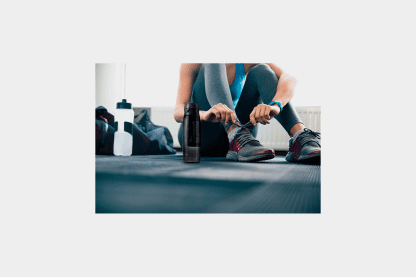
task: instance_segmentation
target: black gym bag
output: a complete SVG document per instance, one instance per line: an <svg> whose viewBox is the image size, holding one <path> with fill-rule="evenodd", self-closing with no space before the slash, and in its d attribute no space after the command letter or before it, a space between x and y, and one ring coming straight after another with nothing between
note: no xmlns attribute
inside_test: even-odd
<svg viewBox="0 0 416 277"><path fill-rule="evenodd" d="M146 155L169 154L174 154L177 152L173 147L173 139L171 134L167 127L156 125L152 123L146 110L142 110L138 115L135 115L133 124L133 144L132 155ZM114 125L114 116L108 112L106 108L100 106L96 108L96 155L113 155L114 133L115 132Z"/></svg>

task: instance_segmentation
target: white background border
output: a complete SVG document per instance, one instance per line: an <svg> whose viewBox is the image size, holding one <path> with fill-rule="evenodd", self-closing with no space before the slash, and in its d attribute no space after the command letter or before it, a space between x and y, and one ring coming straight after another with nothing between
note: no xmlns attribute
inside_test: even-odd
<svg viewBox="0 0 416 277"><path fill-rule="evenodd" d="M24 276L37 274L45 276L366 276L410 276L415 274L414 257L414 154L413 102L409 97L415 94L415 68L414 9L405 1L386 2L368 1L303 1L299 2L249 1L161 1L142 4L136 1L72 1L67 3L44 1L7 3L0 13L2 36L1 66L3 171L0 199L2 218L2 276ZM93 115L95 84L95 62L115 62L138 63L152 60L163 68L163 63L198 62L275 62L290 72L300 67L309 69L314 81L307 84L309 93L322 95L322 215L275 214L271 215L94 215L95 184Z"/></svg>

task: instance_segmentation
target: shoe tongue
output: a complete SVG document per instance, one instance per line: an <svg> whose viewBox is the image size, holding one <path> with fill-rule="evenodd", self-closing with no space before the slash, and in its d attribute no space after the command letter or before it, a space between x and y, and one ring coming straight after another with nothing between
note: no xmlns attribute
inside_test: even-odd
<svg viewBox="0 0 416 277"><path fill-rule="evenodd" d="M243 128L242 129L238 131L238 134L246 133L250 134L250 138L251 136L253 140L251 140L248 142L246 143L253 146L261 146L261 144L256 140L255 139L248 130L247 130Z"/></svg>

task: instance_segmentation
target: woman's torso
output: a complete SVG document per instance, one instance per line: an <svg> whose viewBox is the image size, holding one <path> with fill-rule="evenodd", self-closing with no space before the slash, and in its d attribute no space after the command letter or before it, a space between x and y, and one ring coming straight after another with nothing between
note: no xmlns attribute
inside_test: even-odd
<svg viewBox="0 0 416 277"><path fill-rule="evenodd" d="M239 100L245 83L246 75L245 71L244 64L238 63L240 64L235 64L234 75L234 79L231 83L230 80L229 80L231 97L233 102L233 106L236 107Z"/></svg>
<svg viewBox="0 0 416 277"><path fill-rule="evenodd" d="M255 64L248 64L240 63L242 64L230 63L225 63L227 75L228 83L230 87L233 83L237 72L236 72L239 65L241 65L244 69L244 76L246 76L248 72ZM200 67L203 64L200 64L196 73L196 77L198 75Z"/></svg>
<svg viewBox="0 0 416 277"><path fill-rule="evenodd" d="M227 75L228 84L230 88L231 95L233 102L235 108L241 95L242 90L244 85L246 76L248 72L254 65L255 64L248 64L238 63L240 64L232 63L225 63ZM200 64L195 75L193 76L197 76L199 72L200 66L202 66L202 64Z"/></svg>

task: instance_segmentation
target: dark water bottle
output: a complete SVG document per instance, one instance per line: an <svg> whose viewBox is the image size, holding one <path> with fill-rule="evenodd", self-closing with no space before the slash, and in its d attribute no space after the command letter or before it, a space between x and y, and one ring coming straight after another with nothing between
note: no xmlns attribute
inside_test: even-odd
<svg viewBox="0 0 416 277"><path fill-rule="evenodd" d="M199 108L196 103L186 103L184 109L183 132L182 142L183 140L183 161L186 163L199 163L200 161L201 132L200 125Z"/></svg>

